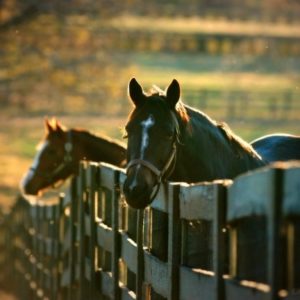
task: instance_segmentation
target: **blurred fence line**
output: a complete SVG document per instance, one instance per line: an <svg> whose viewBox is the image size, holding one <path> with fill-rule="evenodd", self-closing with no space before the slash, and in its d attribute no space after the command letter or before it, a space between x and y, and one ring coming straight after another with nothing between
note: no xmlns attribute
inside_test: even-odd
<svg viewBox="0 0 300 300"><path fill-rule="evenodd" d="M264 90L238 89L234 90L228 89L208 89L204 88L196 89L183 87L182 100L185 104L192 106L220 120L241 120L254 121L258 120L268 122L280 121L291 122L300 120L300 91L282 90L276 91ZM97 95L93 95L92 100L87 100L91 96L81 94L73 93L74 98L79 97L82 103L75 103L80 106L80 110L71 110L70 113L74 114L111 115L125 117L128 115L132 108L126 96L126 91L127 87L123 86L118 88L123 91L124 97L113 101L105 105L107 98L99 99ZM3 109L8 108L13 109L15 113L25 112L28 114L55 114L59 113L68 114L68 107L72 104L62 98L59 107L56 102L48 102L45 108L42 104L39 108L33 108L24 103L20 103L0 102Z"/></svg>
<svg viewBox="0 0 300 300"><path fill-rule="evenodd" d="M257 120L272 121L277 120L294 121L300 119L300 93L288 90L284 91L262 91L240 90L216 90L201 89L197 90L188 90L184 92L184 99L187 103L217 117L233 120L235 119L244 120Z"/></svg>
<svg viewBox="0 0 300 300"><path fill-rule="evenodd" d="M295 56L300 55L300 37L286 36L275 36L259 35L212 33L187 33L165 32L138 30L131 31L119 29L105 28L99 33L103 38L103 47L111 49L117 49L123 51L164 52L185 52L204 53L214 55L238 54L259 56L264 55Z"/></svg>
<svg viewBox="0 0 300 300"><path fill-rule="evenodd" d="M300 6L297 1L251 1L238 2L234 0L219 0L199 1L195 0L191 1L181 0L174 1L170 0L160 1L154 1L142 2L142 0L134 1L131 9L138 14L147 15L176 17L180 16L189 17L195 16L213 19L225 19L229 21L240 20L249 20L262 21L295 23L299 22Z"/></svg>

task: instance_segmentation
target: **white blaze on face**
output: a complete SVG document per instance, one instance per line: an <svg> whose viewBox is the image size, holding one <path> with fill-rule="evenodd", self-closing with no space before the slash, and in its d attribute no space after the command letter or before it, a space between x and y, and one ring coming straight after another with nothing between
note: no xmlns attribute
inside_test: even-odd
<svg viewBox="0 0 300 300"><path fill-rule="evenodd" d="M140 159L143 159L145 151L149 143L149 129L155 124L154 119L152 115L151 114L148 118L141 122L142 130L141 146L140 153ZM138 170L140 169L140 165L138 164L135 170L134 178L131 184L131 188L135 187L137 183Z"/></svg>
<svg viewBox="0 0 300 300"><path fill-rule="evenodd" d="M154 119L152 115L150 115L147 119L141 122L142 129L142 133L141 150L141 159L145 158L144 157L144 154L147 147L149 143L149 129L155 124Z"/></svg>
<svg viewBox="0 0 300 300"><path fill-rule="evenodd" d="M24 186L30 182L35 174L35 170L39 165L41 157L41 155L46 147L48 146L49 142L47 141L45 141L42 145L38 147L38 152L36 155L32 165L30 169L27 174L23 177L21 184L23 186Z"/></svg>

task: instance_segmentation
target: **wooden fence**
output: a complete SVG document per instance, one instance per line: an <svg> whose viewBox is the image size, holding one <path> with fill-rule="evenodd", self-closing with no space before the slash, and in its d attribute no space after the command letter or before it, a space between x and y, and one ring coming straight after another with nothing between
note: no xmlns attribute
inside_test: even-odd
<svg viewBox="0 0 300 300"><path fill-rule="evenodd" d="M300 299L300 163L276 165L240 176L233 182L228 180L188 185L184 183L165 183L150 208L138 211L130 208L124 202L121 189L125 176L124 171L113 166L92 163L81 165L80 174L74 179L65 195L61 195L53 203L42 201L30 203L20 197L10 213L1 217L0 236L0 246L1 286L12 289L23 299L181 299L229 300L286 299Z"/></svg>

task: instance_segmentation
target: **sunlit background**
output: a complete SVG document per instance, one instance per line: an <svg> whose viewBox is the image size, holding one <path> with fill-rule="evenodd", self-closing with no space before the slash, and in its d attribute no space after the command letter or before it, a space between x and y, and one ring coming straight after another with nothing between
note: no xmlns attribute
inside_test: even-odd
<svg viewBox="0 0 300 300"><path fill-rule="evenodd" d="M300 134L300 2L296 0L147 0L108 1L76 0L43 1L35 0L2 0L0 5L0 202L2 206L7 207L12 204L18 192L18 185L22 175L30 165L35 153L36 144L41 140L44 134L43 118L55 116L67 127L85 128L95 133L103 133L117 139L122 139L121 129L131 108L127 95L127 83L134 76L148 90L154 83L164 89L174 77L181 83L183 101L205 112L214 119L226 121L237 134L248 141L272 132L284 132Z"/></svg>

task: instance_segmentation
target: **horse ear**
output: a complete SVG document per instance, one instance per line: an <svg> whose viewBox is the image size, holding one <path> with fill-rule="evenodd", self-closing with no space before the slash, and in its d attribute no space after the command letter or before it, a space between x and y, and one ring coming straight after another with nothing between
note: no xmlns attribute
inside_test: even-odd
<svg viewBox="0 0 300 300"><path fill-rule="evenodd" d="M173 80L167 89L166 94L166 100L169 104L172 107L170 108L175 108L176 105L180 98L180 86L177 80L175 79L173 79Z"/></svg>
<svg viewBox="0 0 300 300"><path fill-rule="evenodd" d="M52 118L49 122L48 118L45 118L45 125L46 133L48 133L48 134L52 132L62 133L64 131L64 127L58 122L56 118Z"/></svg>
<svg viewBox="0 0 300 300"><path fill-rule="evenodd" d="M61 133L63 133L65 130L64 126L59 122L55 119L56 123L56 132Z"/></svg>
<svg viewBox="0 0 300 300"><path fill-rule="evenodd" d="M45 130L47 134L48 134L54 131L54 128L52 126L52 122L50 121L49 120L47 117L45 117L44 122L45 126Z"/></svg>
<svg viewBox="0 0 300 300"><path fill-rule="evenodd" d="M129 83L129 95L135 106L137 107L141 105L145 102L146 98L142 88L135 78L132 78Z"/></svg>

